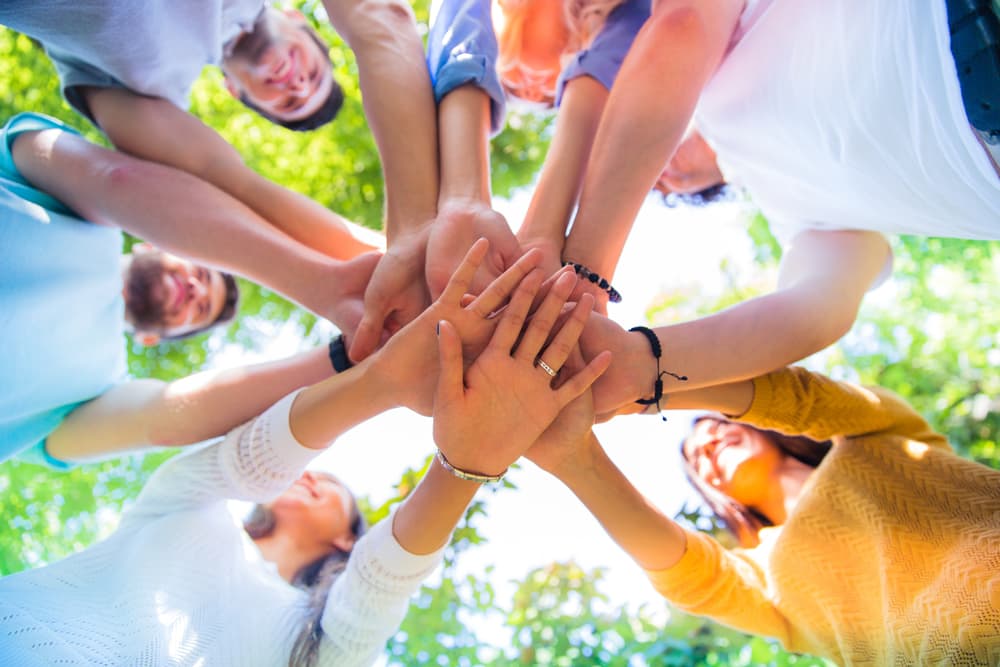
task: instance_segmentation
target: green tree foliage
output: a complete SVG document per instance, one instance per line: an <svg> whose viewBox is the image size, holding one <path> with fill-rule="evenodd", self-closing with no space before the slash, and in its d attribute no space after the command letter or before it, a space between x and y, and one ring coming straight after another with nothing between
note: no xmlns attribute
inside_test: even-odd
<svg viewBox="0 0 1000 667"><path fill-rule="evenodd" d="M460 576L459 556L486 543L476 525L486 508L479 500L470 507L449 548L441 579L420 589L411 613L386 649L391 665L818 665L824 662L783 652L776 644L673 611L665 623L656 609L615 607L604 594L602 571L585 571L573 563L558 563L527 573L511 600L498 600L487 573ZM903 237L894 243L896 258L893 298L867 302L852 333L815 363L836 375L884 385L902 394L950 438L962 454L1000 469L1000 372L1000 308L1000 244ZM208 67L192 93L191 110L230 141L253 169L371 228L381 226L383 190L377 153L363 114L354 56L322 19L321 2L309 0L300 4L330 42L335 75L347 93L344 107L336 123L315 132L300 135L271 125L236 103L223 88L218 71ZM169 451L82 467L62 474L15 460L0 464L0 575L56 560L88 545L112 531L120 513ZM279 327L293 327L304 348L322 341L323 329L312 316L263 288L244 283L239 319L224 332L149 348L129 345L129 370L135 376L172 380L211 365L216 355L234 345L260 350ZM52 115L83 131L90 140L107 145L100 133L61 100L54 70L39 48L25 37L0 27L0 116L31 110ZM698 289L680 290L650 307L650 317L658 322L675 321L716 310L764 291L781 251L759 214L748 225L762 273L748 280L722 265L734 288L718 298L698 300ZM545 155L551 119L516 115L492 144L493 190L503 197L530 183ZM362 497L361 506L370 521L380 520L411 490L424 470L407 470L390 498L378 503ZM707 531L717 531L718 524L688 506L677 517ZM477 628L502 628L503 641L484 638ZM418 20L427 21L427 2L416 5Z"/></svg>

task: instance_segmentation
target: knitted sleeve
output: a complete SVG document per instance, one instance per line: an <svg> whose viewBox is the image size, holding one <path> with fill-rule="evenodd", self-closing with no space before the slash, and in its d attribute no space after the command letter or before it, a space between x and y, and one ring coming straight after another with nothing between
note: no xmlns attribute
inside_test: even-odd
<svg viewBox="0 0 1000 667"><path fill-rule="evenodd" d="M875 387L869 388L834 380L798 367L789 367L754 379L754 396L750 409L737 419L761 428L779 431L791 435L802 435L821 441L837 436L850 437L877 434L893 434L934 446L948 448L947 439L933 430L915 410L899 397L886 389Z"/></svg>
<svg viewBox="0 0 1000 667"><path fill-rule="evenodd" d="M410 598L422 582L441 562L444 548L428 555L415 555L408 552L398 543L392 533L393 514L377 524L356 544L343 574L333 583L321 622L325 636L320 655L322 664L339 667L366 667L373 663L389 638L395 633L406 614Z"/></svg>
<svg viewBox="0 0 1000 667"><path fill-rule="evenodd" d="M123 517L123 522L144 516L160 515L193 509L208 504L232 499L259 502L269 501L286 489L301 473L307 464L322 451L303 447L294 439L289 426L289 411L298 391L282 399L258 417L234 429L221 441L189 449L163 464L145 486L132 509Z"/></svg>
<svg viewBox="0 0 1000 667"><path fill-rule="evenodd" d="M693 614L707 617L747 633L758 634L778 639L786 647L790 646L790 624L771 599L766 574L759 564L741 550L728 551L711 537L694 531L687 530L687 548L681 560L669 569L646 572L656 590L678 608Z"/></svg>

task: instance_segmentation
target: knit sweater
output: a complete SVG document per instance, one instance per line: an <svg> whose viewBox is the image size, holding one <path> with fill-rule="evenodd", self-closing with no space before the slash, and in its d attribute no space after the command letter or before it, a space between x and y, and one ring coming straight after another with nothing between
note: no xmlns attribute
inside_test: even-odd
<svg viewBox="0 0 1000 667"><path fill-rule="evenodd" d="M153 475L115 533L102 542L61 561L0 580L0 664L22 667L60 665L249 667L286 665L303 617L304 592L285 582L252 542L227 508L227 498L259 502L273 499L297 479L306 464L321 452L300 446L289 431L288 416L294 393L218 443L190 450L168 461ZM409 596L439 562L441 551L425 556L410 555L393 538L390 518L378 523L357 542L345 572L334 582L323 616L320 664L341 667L371 665L406 613Z"/></svg>
<svg viewBox="0 0 1000 667"><path fill-rule="evenodd" d="M658 591L683 610L712 618L740 630L777 638L787 650L828 657L843 665L1000 665L1000 472L954 455L944 437L936 433L910 406L888 391L842 383L793 367L756 379L752 408L739 420L767 429L833 441L834 447L806 483L800 499L783 526L762 530L762 544L754 549L727 551L710 537L689 530L686 554L672 569L647 573Z"/></svg>

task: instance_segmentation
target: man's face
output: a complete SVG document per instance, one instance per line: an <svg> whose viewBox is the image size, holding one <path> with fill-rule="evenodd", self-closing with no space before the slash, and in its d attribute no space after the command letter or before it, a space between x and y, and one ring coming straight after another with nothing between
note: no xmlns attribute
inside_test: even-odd
<svg viewBox="0 0 1000 667"><path fill-rule="evenodd" d="M245 96L248 101L272 117L287 121L296 121L308 117L321 107L329 97L335 85L328 56L313 37L304 18L296 12L284 13L268 7L255 25L254 30L237 38L230 54L225 57L222 67L231 91L235 94Z"/></svg>
<svg viewBox="0 0 1000 667"><path fill-rule="evenodd" d="M136 247L133 251L133 259L126 272L126 307L133 309L137 306L131 302L128 286L140 272L144 274L142 282L142 299L147 300L152 311L161 313L157 324L149 327L136 323L137 333L141 335L151 333L169 337L179 336L206 328L217 320L225 306L227 294L225 282L220 272L158 250Z"/></svg>

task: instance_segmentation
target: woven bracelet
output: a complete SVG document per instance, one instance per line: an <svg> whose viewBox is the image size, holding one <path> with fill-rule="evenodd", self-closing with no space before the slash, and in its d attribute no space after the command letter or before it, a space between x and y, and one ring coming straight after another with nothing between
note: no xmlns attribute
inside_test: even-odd
<svg viewBox="0 0 1000 667"><path fill-rule="evenodd" d="M622 299L621 294L604 278L587 267L578 263L567 261L563 261L562 266L572 266L576 274L580 277L587 280L602 290L608 293L610 302L619 303Z"/></svg>
<svg viewBox="0 0 1000 667"><path fill-rule="evenodd" d="M661 370L660 365L660 360L662 356L662 347L660 342L654 331L647 327L643 326L635 326L628 331L642 333L648 341L651 347L653 355L656 359L657 373L654 385L654 396L650 399L636 399L636 403L646 406L655 404L658 412L662 412L661 401L664 397L663 386L663 375L669 375L680 381L688 381L687 375L680 375L670 371ZM666 417L661 415L663 421L667 421Z"/></svg>

